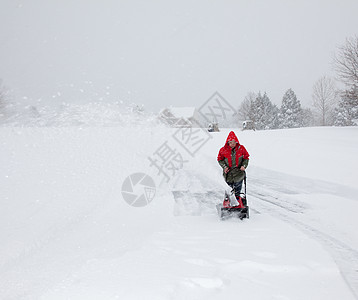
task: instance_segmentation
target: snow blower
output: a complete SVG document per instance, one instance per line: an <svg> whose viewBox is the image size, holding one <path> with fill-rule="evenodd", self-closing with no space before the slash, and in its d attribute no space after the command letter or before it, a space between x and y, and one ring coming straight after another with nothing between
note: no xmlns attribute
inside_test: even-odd
<svg viewBox="0 0 358 300"><path fill-rule="evenodd" d="M217 204L217 209L219 217L223 220L231 217L235 217L240 219L249 218L249 207L247 206L246 191L246 175L244 178L244 183L245 187L244 189L244 193L240 193L240 195L238 199L236 198L234 193L234 189L231 190L231 192L225 191L225 195L224 198L223 203Z"/></svg>

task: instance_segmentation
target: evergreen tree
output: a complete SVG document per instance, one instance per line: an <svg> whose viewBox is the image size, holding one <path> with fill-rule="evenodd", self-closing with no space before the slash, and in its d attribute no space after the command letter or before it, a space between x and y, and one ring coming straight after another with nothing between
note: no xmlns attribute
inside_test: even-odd
<svg viewBox="0 0 358 300"><path fill-rule="evenodd" d="M315 125L315 119L314 114L311 109L307 108L304 108L302 109L303 127L311 127Z"/></svg>
<svg viewBox="0 0 358 300"><path fill-rule="evenodd" d="M339 102L338 108L335 111L336 118L335 119L334 125L339 126L350 126L357 125L358 117L358 87L354 86L351 90L347 91L345 91L341 98Z"/></svg>
<svg viewBox="0 0 358 300"><path fill-rule="evenodd" d="M302 127L303 125L303 113L300 102L297 98L295 94L292 89L288 89L290 90L287 90L283 97L282 104L280 110L280 128L293 128Z"/></svg>
<svg viewBox="0 0 358 300"><path fill-rule="evenodd" d="M250 120L254 121L256 129L260 130L273 129L277 128L278 122L278 108L274 105L272 103L265 92L262 96L260 92L255 100L251 103L251 107L249 115Z"/></svg>

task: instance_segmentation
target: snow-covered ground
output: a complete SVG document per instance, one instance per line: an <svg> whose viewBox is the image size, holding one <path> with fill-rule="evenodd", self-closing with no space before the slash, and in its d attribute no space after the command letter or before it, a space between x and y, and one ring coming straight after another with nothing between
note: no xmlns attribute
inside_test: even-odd
<svg viewBox="0 0 358 300"><path fill-rule="evenodd" d="M248 171L248 199L251 210L250 219L219 221L214 206L220 201L226 188L216 157L230 129L210 134L211 138L191 156L176 139L176 130L160 127L12 128L0 128L0 176L1 198L0 223L0 299L236 299L241 296L250 299L358 299L358 237L356 233L358 204L358 182L356 172L358 168L358 128L312 128L266 131L246 131L234 130L251 155ZM138 172L148 174L156 182L156 193L152 201L145 207L134 207L125 202L121 192L123 183L128 176ZM183 157L184 163L180 171L172 168L168 184L150 160L169 153L178 158ZM174 196L175 192L189 192L184 206Z"/></svg>

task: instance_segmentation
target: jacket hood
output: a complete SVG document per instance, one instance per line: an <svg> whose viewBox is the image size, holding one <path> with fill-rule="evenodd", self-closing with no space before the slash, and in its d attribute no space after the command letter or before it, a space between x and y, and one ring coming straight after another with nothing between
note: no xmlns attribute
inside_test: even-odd
<svg viewBox="0 0 358 300"><path fill-rule="evenodd" d="M232 131L231 131L228 136L226 141L226 145L227 145L229 141L234 140L238 143L238 145L240 144L238 139L234 132Z"/></svg>

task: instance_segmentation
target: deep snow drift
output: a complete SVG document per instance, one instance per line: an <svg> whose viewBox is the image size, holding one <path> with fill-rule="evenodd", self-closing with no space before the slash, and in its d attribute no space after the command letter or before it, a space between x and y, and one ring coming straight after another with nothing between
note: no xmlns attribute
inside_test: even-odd
<svg viewBox="0 0 358 300"><path fill-rule="evenodd" d="M225 141L229 130L211 134L203 146L192 155L175 140L176 130L158 126L147 128L143 126L131 128L0 128L0 184L2 191L0 218L1 247L0 251L1 299L234 299L239 295L251 299L355 299L357 295L358 238L355 233L358 189L355 172L358 167L358 128L311 128L254 132L235 130L241 143L245 145L251 155L248 171L248 198L251 209L251 219L242 221L236 220L220 221L215 214L215 204L226 188L215 156ZM152 201L145 207L133 207L124 201L121 191L124 180L130 175L140 171L151 176L156 184L156 193ZM170 146L177 168L168 169L169 183L150 160L164 145ZM173 191L190 191L191 200L183 206L174 199Z"/></svg>

